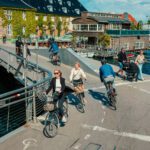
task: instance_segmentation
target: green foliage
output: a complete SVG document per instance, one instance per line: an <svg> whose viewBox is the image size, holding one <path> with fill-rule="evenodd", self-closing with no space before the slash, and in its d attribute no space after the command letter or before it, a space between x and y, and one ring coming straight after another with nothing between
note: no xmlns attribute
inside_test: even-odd
<svg viewBox="0 0 150 150"><path fill-rule="evenodd" d="M23 29L24 23L24 22L22 18L22 11L14 10L12 13L12 20L11 21L13 33L14 38L16 38L18 36L23 36L22 27Z"/></svg>
<svg viewBox="0 0 150 150"><path fill-rule="evenodd" d="M48 30L49 29L51 34L52 34L54 26L54 21L53 23L52 19L50 15L47 16L47 20L46 25L48 26Z"/></svg>
<svg viewBox="0 0 150 150"><path fill-rule="evenodd" d="M103 48L107 48L110 44L111 37L109 35L105 33L100 33L98 37L98 44L102 46Z"/></svg>
<svg viewBox="0 0 150 150"><path fill-rule="evenodd" d="M59 37L62 30L62 22L60 18L61 17L56 17L56 28L58 32L58 37Z"/></svg>
<svg viewBox="0 0 150 150"><path fill-rule="evenodd" d="M4 9L0 8L0 17L2 20L2 26L3 28L7 26L8 22L8 20L4 13Z"/></svg>
<svg viewBox="0 0 150 150"><path fill-rule="evenodd" d="M133 23L131 23L130 29L132 30L136 30L137 28L137 26Z"/></svg>
<svg viewBox="0 0 150 150"><path fill-rule="evenodd" d="M35 12L33 12L27 11L26 14L25 28L26 29L25 36L25 37L29 37L31 33L32 34L36 33L36 25L35 16Z"/></svg>
<svg viewBox="0 0 150 150"><path fill-rule="evenodd" d="M62 22L63 26L63 30L64 30L66 34L68 32L68 28L69 24L68 25L67 18L65 17L63 17Z"/></svg>
<svg viewBox="0 0 150 150"><path fill-rule="evenodd" d="M143 22L144 21L140 20L137 25L137 30L142 30L143 26Z"/></svg>
<svg viewBox="0 0 150 150"><path fill-rule="evenodd" d="M39 14L38 19L36 22L37 26L39 26L39 29L43 30L43 23L44 25L43 20L43 15L41 14Z"/></svg>
<svg viewBox="0 0 150 150"><path fill-rule="evenodd" d="M76 33L73 32L72 37L72 44L73 48L76 48L77 37Z"/></svg>
<svg viewBox="0 0 150 150"><path fill-rule="evenodd" d="M150 18L147 22L147 24L150 24Z"/></svg>

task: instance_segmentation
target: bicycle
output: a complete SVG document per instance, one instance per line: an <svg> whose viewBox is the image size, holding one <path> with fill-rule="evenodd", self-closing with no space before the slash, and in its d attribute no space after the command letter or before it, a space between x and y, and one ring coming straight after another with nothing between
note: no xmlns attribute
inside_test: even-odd
<svg viewBox="0 0 150 150"><path fill-rule="evenodd" d="M112 85L114 83L111 81L109 81L106 83L107 95L110 102L110 104L113 108L114 107L115 110L117 110L116 104L117 100L116 102L116 97L117 95L115 90Z"/></svg>
<svg viewBox="0 0 150 150"><path fill-rule="evenodd" d="M53 53L50 53L49 57L50 61L53 65L57 65L60 66L61 64L61 60L59 55L58 54L54 55ZM54 58L55 56L55 60Z"/></svg>
<svg viewBox="0 0 150 150"><path fill-rule="evenodd" d="M74 84L74 88L76 97L78 98L79 102L76 106L77 110L81 112L82 113L86 112L85 111L85 104L83 94L84 91L83 86L83 82L78 82Z"/></svg>
<svg viewBox="0 0 150 150"><path fill-rule="evenodd" d="M62 116L60 113L60 108L58 106L58 101L56 102L52 101L53 97L51 97L51 101L48 101L44 106L44 110L48 112L45 119L45 125L43 129L43 132L46 137L52 138L56 136L58 132L58 128L60 127ZM63 115L68 121L68 102L66 97L63 104Z"/></svg>

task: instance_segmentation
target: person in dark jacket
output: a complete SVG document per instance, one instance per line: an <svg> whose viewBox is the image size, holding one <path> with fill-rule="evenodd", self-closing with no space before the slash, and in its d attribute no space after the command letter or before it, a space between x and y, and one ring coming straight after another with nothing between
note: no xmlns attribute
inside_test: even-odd
<svg viewBox="0 0 150 150"><path fill-rule="evenodd" d="M56 77L53 77L50 83L50 85L48 89L46 90L46 94L48 94L52 89L53 97L53 101L56 102L58 101L58 106L60 110L61 115L64 116L63 108L63 104L65 99L66 94L65 96L65 86L66 88L65 84L65 80L62 76L62 72L61 71L56 69L55 71L54 69L54 76Z"/></svg>
<svg viewBox="0 0 150 150"><path fill-rule="evenodd" d="M124 77L123 74L123 65L126 61L127 63L127 56L123 47L119 53L118 52L118 57L119 69L117 73L117 76L120 72L121 74L121 76Z"/></svg>

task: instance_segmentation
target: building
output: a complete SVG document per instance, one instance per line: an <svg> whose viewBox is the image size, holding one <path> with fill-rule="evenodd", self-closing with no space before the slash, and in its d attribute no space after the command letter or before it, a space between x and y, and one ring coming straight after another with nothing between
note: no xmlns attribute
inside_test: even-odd
<svg viewBox="0 0 150 150"><path fill-rule="evenodd" d="M78 0L12 0L4 0L6 1L0 0L0 35L1 37L4 33L8 37L16 36L15 29L19 28L18 30L20 34L26 34L26 32L32 31L33 33L33 28L38 30L42 26L43 29L46 34L50 34L52 33L44 30L48 30L48 21L50 22L49 24L51 24L51 28L53 28L54 34L53 32L54 35L58 34L58 31L57 26L63 25L59 27L61 31L61 34L65 34L66 30L64 32L64 28L67 28L67 30L72 30L72 24L70 23L74 17L78 17L80 16L82 11L86 11L86 10L81 4ZM15 27L17 26L12 23L16 21L16 22L21 23L20 27ZM4 21L1 20L5 20L7 23L4 27L3 23ZM32 29L28 29L30 28L28 24L33 25ZM17 12L19 17L14 17L18 15L16 14ZM37 27L38 25L40 27L38 28ZM19 31L20 29L21 27L21 31ZM20 16L20 21L19 19ZM36 23L36 27L35 26Z"/></svg>
<svg viewBox="0 0 150 150"><path fill-rule="evenodd" d="M125 16L123 17L119 14L110 13L106 13L90 12L82 12L81 17L78 17L76 18L72 21L73 25L73 29L77 36L82 37L88 37L88 43L90 44L94 44L97 42L98 36L101 33L103 33L107 30L114 30L118 29L119 30L123 30L130 29L130 25L131 23L129 20L127 15L123 15Z"/></svg>
<svg viewBox="0 0 150 150"><path fill-rule="evenodd" d="M150 30L107 30L107 32L111 37L111 43L110 47L115 50L119 50L123 47L126 50L133 50L148 49L150 46Z"/></svg>

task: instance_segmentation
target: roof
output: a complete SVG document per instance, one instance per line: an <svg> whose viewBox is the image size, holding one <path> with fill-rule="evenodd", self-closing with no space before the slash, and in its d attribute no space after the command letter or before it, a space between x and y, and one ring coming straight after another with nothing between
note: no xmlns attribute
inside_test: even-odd
<svg viewBox="0 0 150 150"><path fill-rule="evenodd" d="M110 23L125 23L129 24L130 22L131 21L119 18L115 18L103 17L88 17L89 19L93 19L97 21L97 22Z"/></svg>
<svg viewBox="0 0 150 150"><path fill-rule="evenodd" d="M29 6L24 3L23 1L19 0L0 0L0 7L5 7L3 8L9 7L7 8L12 8L15 9L13 8L18 9L31 9L33 8Z"/></svg>
<svg viewBox="0 0 150 150"><path fill-rule="evenodd" d="M52 14L68 16L73 16L78 17L76 16L81 16L81 12L86 11L86 10L82 4L77 0L24 0L24 2L25 2L31 6L35 8L36 8L38 13Z"/></svg>

